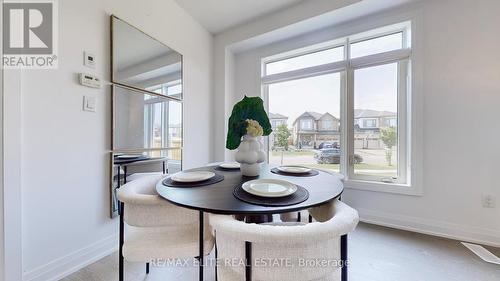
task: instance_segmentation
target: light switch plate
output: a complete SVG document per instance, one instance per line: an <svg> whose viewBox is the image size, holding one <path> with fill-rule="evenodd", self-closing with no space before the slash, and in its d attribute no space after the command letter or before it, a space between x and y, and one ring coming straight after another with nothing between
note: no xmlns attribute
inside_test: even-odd
<svg viewBox="0 0 500 281"><path fill-rule="evenodd" d="M88 96L84 96L83 101L83 110L86 111L92 112L96 112L96 98L94 97Z"/></svg>
<svg viewBox="0 0 500 281"><path fill-rule="evenodd" d="M84 51L84 65L90 68L95 69L96 62L96 58L95 55L86 51Z"/></svg>
<svg viewBox="0 0 500 281"><path fill-rule="evenodd" d="M482 204L483 208L495 208L496 206L496 198L492 195L487 194L482 196Z"/></svg>

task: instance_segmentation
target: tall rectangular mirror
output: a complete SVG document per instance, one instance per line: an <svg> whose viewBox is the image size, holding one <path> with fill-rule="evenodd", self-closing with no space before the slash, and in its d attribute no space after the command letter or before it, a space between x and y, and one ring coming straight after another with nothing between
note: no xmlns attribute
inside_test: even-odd
<svg viewBox="0 0 500 281"><path fill-rule="evenodd" d="M182 55L119 18L111 16L112 42L112 71L111 75L113 83L179 99L182 99Z"/></svg>
<svg viewBox="0 0 500 281"><path fill-rule="evenodd" d="M110 184L110 209L112 218L118 211L118 202L116 196L117 189L131 181L154 174L160 175L175 173L182 169L183 117L183 83L182 76L183 70L182 55L119 18L111 15L111 34L112 122L110 166L111 173Z"/></svg>

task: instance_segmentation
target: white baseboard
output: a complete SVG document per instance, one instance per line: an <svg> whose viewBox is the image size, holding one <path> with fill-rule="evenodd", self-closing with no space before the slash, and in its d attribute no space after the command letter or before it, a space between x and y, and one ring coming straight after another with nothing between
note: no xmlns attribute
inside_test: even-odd
<svg viewBox="0 0 500 281"><path fill-rule="evenodd" d="M465 226L457 224L441 221L424 219L416 217L401 215L364 209L357 209L360 215L360 220L367 223L398 229L436 236L462 241L485 245L496 247L500 247L500 231L493 230L475 227Z"/></svg>
<svg viewBox="0 0 500 281"><path fill-rule="evenodd" d="M104 257L112 253L118 249L118 235L112 235L83 248L45 264L23 274L23 281L46 281L59 280Z"/></svg>

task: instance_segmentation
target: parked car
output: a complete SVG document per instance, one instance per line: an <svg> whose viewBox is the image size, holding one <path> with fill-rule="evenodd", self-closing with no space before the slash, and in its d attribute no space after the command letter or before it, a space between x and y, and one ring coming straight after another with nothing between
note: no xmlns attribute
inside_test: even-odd
<svg viewBox="0 0 500 281"><path fill-rule="evenodd" d="M340 148L340 144L337 142L323 142L318 146L318 149L337 148Z"/></svg>
<svg viewBox="0 0 500 281"><path fill-rule="evenodd" d="M324 148L315 153L314 157L316 160L318 164L339 164L340 162L340 158L341 152L339 148ZM363 159L360 155L356 154L354 156L354 162L355 164L364 162L363 161Z"/></svg>

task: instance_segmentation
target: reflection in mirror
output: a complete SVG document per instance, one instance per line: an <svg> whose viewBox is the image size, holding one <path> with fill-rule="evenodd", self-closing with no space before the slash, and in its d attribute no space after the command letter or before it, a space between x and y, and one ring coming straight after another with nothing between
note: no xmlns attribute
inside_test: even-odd
<svg viewBox="0 0 500 281"><path fill-rule="evenodd" d="M162 175L173 174L181 171L182 165L182 157L180 148L174 149L166 149L143 152L111 153L111 173L112 177L111 182L111 217L118 215L118 203L116 195L116 190L125 184L146 176L157 175Z"/></svg>
<svg viewBox="0 0 500 281"><path fill-rule="evenodd" d="M125 22L113 16L111 17L112 23L112 81L116 83L177 98L182 98L182 55Z"/></svg>
<svg viewBox="0 0 500 281"><path fill-rule="evenodd" d="M163 148L182 147L182 103L155 95L145 94L117 86L113 86L113 120L114 124L113 135L113 149L118 150L122 149Z"/></svg>

